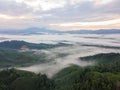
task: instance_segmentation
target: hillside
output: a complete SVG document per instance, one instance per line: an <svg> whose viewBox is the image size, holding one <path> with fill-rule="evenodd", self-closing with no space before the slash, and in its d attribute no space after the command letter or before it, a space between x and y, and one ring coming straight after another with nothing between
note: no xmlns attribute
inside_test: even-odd
<svg viewBox="0 0 120 90"><path fill-rule="evenodd" d="M49 79L48 79L46 75L36 74L29 72L12 69L0 71L0 90L119 90L120 88L120 62L110 64L106 65L103 65L105 64L94 66L80 67L75 65L65 68L56 74L53 78Z"/></svg>
<svg viewBox="0 0 120 90"><path fill-rule="evenodd" d="M42 75L40 74L36 75L36 74L30 72L17 70L13 69L8 70L0 71L0 90L53 90L55 86L54 87L54 82L52 80L48 79L46 75Z"/></svg>
<svg viewBox="0 0 120 90"><path fill-rule="evenodd" d="M68 67L62 70L56 74L53 78L54 79L56 84L56 89L54 90L119 90L120 88L120 62L116 62L118 63L114 63L106 65L102 64L103 65L93 66L84 67L82 68L83 67L74 66Z"/></svg>
<svg viewBox="0 0 120 90"><path fill-rule="evenodd" d="M46 49L58 47L63 46L70 45L68 44L63 43L53 44L46 44L42 43L38 44L26 42L24 41L20 41L15 40L11 41L8 41L0 42L0 48L5 48L16 49L20 49L21 47L25 45L26 46L30 49Z"/></svg>
<svg viewBox="0 0 120 90"><path fill-rule="evenodd" d="M120 32L120 30L118 29L103 29L101 30L80 30L68 31L65 33L76 34L119 34Z"/></svg>
<svg viewBox="0 0 120 90"><path fill-rule="evenodd" d="M36 53L35 55L33 51L20 52L16 50L8 49L1 49L0 47L0 68L7 67L22 66L27 66L38 63L42 63L47 61L47 62L49 61L44 58L46 57L45 54L42 53L38 55Z"/></svg>
<svg viewBox="0 0 120 90"><path fill-rule="evenodd" d="M120 54L118 53L99 53L101 54L91 55L93 56L80 57L80 60L85 61L92 61L98 63L111 63L119 61L118 62L120 61Z"/></svg>
<svg viewBox="0 0 120 90"><path fill-rule="evenodd" d="M9 30L11 29L0 30L0 34L5 34L16 35L20 34L18 35L24 35L37 34L45 34L52 33L50 34L62 33L60 31L47 29L48 28L43 28L31 27L32 28L21 29L17 30L19 29L16 30L16 29Z"/></svg>
<svg viewBox="0 0 120 90"><path fill-rule="evenodd" d="M30 72L12 69L6 69L0 70L0 90L120 90L120 54L118 53L99 53L101 54L91 55L93 56L80 57L80 60L85 61L91 62L95 62L98 64L95 64L92 66L81 67L76 65L72 65L68 67L63 69L56 74L51 78L49 78L45 75L32 73ZM5 48L0 48L0 68L14 67L19 66L29 66L38 63L49 62L44 53L38 54L40 55L34 54L34 51L29 50L24 52L20 52L18 47L22 45L25 45L31 47L30 49L33 48L33 45L36 49L36 43L35 46L33 44L22 41L8 41L3 45L7 45L3 47ZM60 56L63 57L63 55ZM49 47L52 48L54 47ZM16 42L16 46L15 44Z"/></svg>
<svg viewBox="0 0 120 90"><path fill-rule="evenodd" d="M47 28L43 28L31 27L32 28L20 29L13 29L15 30L8 29L0 30L0 34L4 34L15 35L23 35L38 34L116 34L120 33L120 30L118 29L108 29L94 30L70 30L66 31L56 30L52 30Z"/></svg>

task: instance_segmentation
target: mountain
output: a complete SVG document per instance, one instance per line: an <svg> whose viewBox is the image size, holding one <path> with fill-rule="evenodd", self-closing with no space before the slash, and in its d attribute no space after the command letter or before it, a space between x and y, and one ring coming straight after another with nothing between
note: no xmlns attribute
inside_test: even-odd
<svg viewBox="0 0 120 90"><path fill-rule="evenodd" d="M8 49L1 49L0 47L0 68L6 68L18 66L27 66L32 65L36 63L43 63L47 62L47 61L44 54L39 55L35 54L33 54L35 53L31 51L30 53L30 51L24 52L20 52L16 50Z"/></svg>
<svg viewBox="0 0 120 90"><path fill-rule="evenodd" d="M65 31L53 30L45 28L39 28L33 27L31 28L24 29L14 30L8 30L10 29L6 30L0 30L0 34L20 34L24 35L33 34L116 34L120 33L120 29L108 29L94 30L73 30Z"/></svg>
<svg viewBox="0 0 120 90"><path fill-rule="evenodd" d="M56 89L54 90L120 90L120 62L116 62L116 63L107 64L105 65L103 64L95 66L80 67L76 66L72 66L65 68L56 74L53 78L56 84Z"/></svg>
<svg viewBox="0 0 120 90"><path fill-rule="evenodd" d="M53 81L54 80L52 80L48 78L47 77L46 75L42 74L36 74L31 72L18 70L12 69L7 70L9 69L1 71L0 72L0 90L54 90L55 85Z"/></svg>
<svg viewBox="0 0 120 90"><path fill-rule="evenodd" d="M0 70L0 90L120 90L120 62L113 62L115 63L96 65L98 66L93 66L81 67L74 65L71 66L63 69L60 71L55 75L51 78L48 78L46 75L42 74L36 74L31 72L19 70L13 69L8 69Z"/></svg>
<svg viewBox="0 0 120 90"><path fill-rule="evenodd" d="M25 29L13 30L9 29L11 30L7 29L9 30L0 30L0 34L20 34L24 35L31 34L46 34L50 33L54 34L57 33L62 33L60 31L47 29L45 28L39 28L34 27Z"/></svg>
<svg viewBox="0 0 120 90"><path fill-rule="evenodd" d="M58 47L70 45L70 44L61 43L53 44L49 44L41 43L39 44L31 43L23 41L11 40L13 41L8 41L0 42L0 48L4 48L15 49L24 49L22 48L27 49L27 48L30 49L48 49Z"/></svg>
<svg viewBox="0 0 120 90"><path fill-rule="evenodd" d="M120 54L118 53L102 53L98 54L90 56L80 57L80 60L85 61L91 61L95 62L99 64L104 63L105 64L109 63L118 62L120 61Z"/></svg>
<svg viewBox="0 0 120 90"><path fill-rule="evenodd" d="M100 30L79 30L71 31L67 31L64 33L77 34L116 34L120 33L120 30L118 29L103 29L105 30L102 29Z"/></svg>

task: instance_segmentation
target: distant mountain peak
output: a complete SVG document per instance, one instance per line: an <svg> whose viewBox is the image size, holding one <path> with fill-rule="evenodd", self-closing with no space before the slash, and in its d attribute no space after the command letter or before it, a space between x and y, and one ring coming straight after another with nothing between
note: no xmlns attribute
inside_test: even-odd
<svg viewBox="0 0 120 90"><path fill-rule="evenodd" d="M47 33L52 34L57 34L55 33L60 34L67 34L65 33L72 34L120 34L120 29L107 29L93 30L76 30L62 31L55 30L49 29L43 27L41 28L36 27L32 27L30 28L18 30L0 30L0 34L43 34Z"/></svg>

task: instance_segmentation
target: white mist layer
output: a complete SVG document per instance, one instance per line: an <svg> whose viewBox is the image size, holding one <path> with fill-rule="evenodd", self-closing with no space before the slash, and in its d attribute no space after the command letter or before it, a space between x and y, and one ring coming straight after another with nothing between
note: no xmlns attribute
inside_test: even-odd
<svg viewBox="0 0 120 90"><path fill-rule="evenodd" d="M30 71L37 73L42 73L46 74L50 77L51 77L56 73L62 69L71 65L72 64L78 65L81 66L93 65L95 63L93 62L87 62L79 60L79 57L81 57L98 54L101 53L120 53L120 49L108 48L105 49L105 48L93 46L82 46L82 44L92 45L107 46L120 47L120 34L104 35L86 34L88 35L83 34L85 35L72 34L74 35L69 34L57 35L47 34L49 35L0 35L0 41L11 40L23 40L28 42L37 43L44 43L55 44L61 42L65 43L72 44L72 46L60 47L51 49L43 50L35 50L35 54L45 53L47 59L50 60L49 62L40 64L38 62L38 64L27 67L19 67L18 69ZM59 56L62 54L64 56Z"/></svg>
<svg viewBox="0 0 120 90"><path fill-rule="evenodd" d="M3 40L0 40L0 41L11 40L23 40L28 42L37 43L55 43L62 42L66 41L66 43L70 43L74 44L75 43L90 44L104 45L113 46L120 46L120 34L111 34L113 35L109 34L111 35L107 34L109 35L89 34L65 34L59 35L55 34L54 36L54 34L40 35L4 35L0 34L0 38ZM116 42L118 43L115 43Z"/></svg>
<svg viewBox="0 0 120 90"><path fill-rule="evenodd" d="M28 67L22 67L18 68L18 69L30 71L37 73L41 73L46 74L50 77L51 77L59 71L64 68L69 66L73 64L81 66L86 66L95 64L93 63L95 62L90 62L82 61L78 58L80 57L89 56L89 55L93 55L101 53L110 53L114 52L116 53L120 53L120 50L106 49L93 47L79 46L71 46L67 47L63 47L54 49L46 50L41 50L43 51L39 50L34 53L39 54L41 52L47 53L46 54L49 59L50 60L52 60L49 63L39 64ZM57 57L57 55L61 54L59 53L67 54L68 54L68 55L61 57Z"/></svg>

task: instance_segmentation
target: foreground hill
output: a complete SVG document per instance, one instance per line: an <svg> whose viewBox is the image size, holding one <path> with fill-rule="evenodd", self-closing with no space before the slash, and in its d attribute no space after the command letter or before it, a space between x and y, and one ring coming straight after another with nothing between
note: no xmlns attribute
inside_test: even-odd
<svg viewBox="0 0 120 90"><path fill-rule="evenodd" d="M91 66L82 68L77 66L73 66L66 68L62 70L53 77L53 80L54 78L56 85L56 89L54 90L120 90L120 62L116 62L116 63L105 65L104 64L96 66Z"/></svg>
<svg viewBox="0 0 120 90"><path fill-rule="evenodd" d="M106 54L104 53L91 56L90 56L79 58L86 61L94 61L99 63L93 66L80 67L75 65L71 65L70 67L64 68L64 69L60 71L50 79L45 75L37 74L25 71L18 70L12 69L8 69L0 70L0 90L120 90L120 54L118 53L108 53ZM44 56L42 55L43 57L34 55L33 52L19 52L18 50L12 49L7 49L4 48L0 49L0 66L3 67L18 65L23 65L28 64L28 62L32 63L37 62L38 58L41 58L41 60L44 60Z"/></svg>
<svg viewBox="0 0 120 90"><path fill-rule="evenodd" d="M8 70L5 70L0 72L0 90L53 90L55 86L53 81L47 78L47 76L45 75L38 74L37 76L36 74L29 72L23 71L12 69Z"/></svg>
<svg viewBox="0 0 120 90"><path fill-rule="evenodd" d="M49 79L48 79L46 75L37 74L37 75L33 73L12 69L0 71L0 90L120 90L120 62L116 62L111 64L106 65L102 64L102 65L93 66L83 67L75 66L75 65L65 68L56 74L53 78Z"/></svg>

